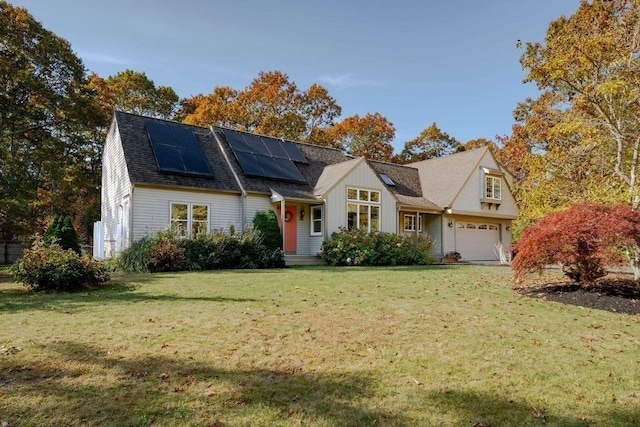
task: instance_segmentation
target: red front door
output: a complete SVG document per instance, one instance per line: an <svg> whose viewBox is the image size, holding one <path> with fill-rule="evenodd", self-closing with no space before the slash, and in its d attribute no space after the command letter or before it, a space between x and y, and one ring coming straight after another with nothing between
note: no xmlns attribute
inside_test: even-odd
<svg viewBox="0 0 640 427"><path fill-rule="evenodd" d="M296 254L297 250L297 231L296 226L297 210L296 206L285 206L285 211L284 242L284 250L285 254ZM281 216L278 215L280 221ZM282 224L281 229L282 231Z"/></svg>

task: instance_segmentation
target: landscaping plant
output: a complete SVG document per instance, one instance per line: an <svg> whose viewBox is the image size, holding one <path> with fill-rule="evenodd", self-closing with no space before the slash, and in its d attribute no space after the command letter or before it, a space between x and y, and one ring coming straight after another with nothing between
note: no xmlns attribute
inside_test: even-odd
<svg viewBox="0 0 640 427"><path fill-rule="evenodd" d="M342 265L378 266L389 265L422 265L431 263L429 252L433 244L430 238L418 235L414 235L407 237L391 233L379 232L369 233L360 229L349 230L342 227L338 232L332 233L331 239L323 242L322 247L322 257L331 266Z"/></svg>
<svg viewBox="0 0 640 427"><path fill-rule="evenodd" d="M263 237L263 245L272 250L282 249L282 236L276 215L273 210L266 210L262 211L257 211L253 220L253 229L260 231Z"/></svg>
<svg viewBox="0 0 640 427"><path fill-rule="evenodd" d="M608 205L589 203L581 203L563 211L551 213L533 225L525 229L514 248L517 254L512 264L516 280L521 280L525 275L543 270L548 264L559 264L567 277L576 282L592 282L605 275L607 266L622 264L624 262L623 249L632 250L640 245L640 213L625 205Z"/></svg>
<svg viewBox="0 0 640 427"><path fill-rule="evenodd" d="M81 248L78 235L74 227L70 216L54 215L43 237L43 239L46 244L57 243L64 249L71 249L80 255L81 253Z"/></svg>
<svg viewBox="0 0 640 427"><path fill-rule="evenodd" d="M228 230L216 230L211 233L202 233L190 238L181 237L171 231L162 231L146 236L140 240L135 242L118 257L118 266L125 271L134 272L193 271L223 269L238 269L275 268L284 267L284 254L280 248L270 249L263 244L263 236L261 232L250 228L239 233L232 228Z"/></svg>
<svg viewBox="0 0 640 427"><path fill-rule="evenodd" d="M10 272L16 282L20 282L33 291L75 291L88 288L93 288L108 281L109 275L105 265L87 256L81 256L71 249L65 249L56 243L46 245L42 239L36 239L31 249L24 251L23 257L11 266Z"/></svg>

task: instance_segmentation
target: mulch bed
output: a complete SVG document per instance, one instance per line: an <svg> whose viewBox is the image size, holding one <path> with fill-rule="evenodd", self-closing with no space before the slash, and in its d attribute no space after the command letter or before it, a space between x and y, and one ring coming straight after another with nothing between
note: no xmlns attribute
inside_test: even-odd
<svg viewBox="0 0 640 427"><path fill-rule="evenodd" d="M636 315L640 314L640 283L634 281L627 278L609 278L605 277L594 283L586 284L579 284L570 282L545 284L515 289L522 295L589 308Z"/></svg>

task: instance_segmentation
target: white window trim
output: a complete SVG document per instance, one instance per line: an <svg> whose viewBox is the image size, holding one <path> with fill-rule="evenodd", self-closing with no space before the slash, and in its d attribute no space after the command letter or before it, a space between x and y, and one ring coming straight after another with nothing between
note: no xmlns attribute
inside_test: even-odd
<svg viewBox="0 0 640 427"><path fill-rule="evenodd" d="M315 205L310 207L310 236L322 236L324 227L324 210L322 205ZM314 210L320 210L320 220L314 219ZM314 231L314 224L320 221L320 232Z"/></svg>
<svg viewBox="0 0 640 427"><path fill-rule="evenodd" d="M405 232L416 232L416 222L417 224L417 230L418 232L422 232L422 215L418 214L416 219L416 214L404 214L403 223L403 227ZM411 227L407 228L406 224L406 219L407 217L414 218L411 222Z"/></svg>
<svg viewBox="0 0 640 427"><path fill-rule="evenodd" d="M381 218L382 214L381 202L382 194L380 190L352 187L348 187L346 194L347 203L346 204L346 214L347 226L349 219L349 205L356 205L356 228L359 229L360 219L360 206L367 206L367 233L372 233L372 207L378 207L377 231L380 231L382 222ZM349 198L349 190L353 190L356 191L356 198L354 199ZM361 191L368 193L367 200L360 200ZM377 201L372 201L372 194L377 194Z"/></svg>
<svg viewBox="0 0 640 427"><path fill-rule="evenodd" d="M495 175L487 174L485 176L483 193L484 191L484 199L491 200L501 200L502 190L502 177ZM496 181L497 183L498 193L496 198ZM489 183L491 180L491 189L489 193Z"/></svg>
<svg viewBox="0 0 640 427"><path fill-rule="evenodd" d="M187 205L187 217L186 234L187 235L183 236L188 238L192 237L193 219L193 206L206 206L207 210L206 227L206 232L209 233L210 231L211 206L207 203L191 202L185 202L173 201L169 203L169 229L173 230L173 224L172 211L174 205Z"/></svg>

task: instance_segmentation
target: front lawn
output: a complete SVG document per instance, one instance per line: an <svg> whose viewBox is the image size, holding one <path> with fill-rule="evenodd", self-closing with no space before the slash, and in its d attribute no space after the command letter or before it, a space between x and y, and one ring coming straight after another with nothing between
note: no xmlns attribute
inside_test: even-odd
<svg viewBox="0 0 640 427"><path fill-rule="evenodd" d="M316 267L253 271L231 271L115 276L112 284L99 291L70 294L30 294L0 271L0 424L15 426L65 425L322 426L537 426L545 422L551 426L640 425L640 317L584 308L522 296L511 289L511 271L505 267L443 266L378 268L340 268Z"/></svg>

